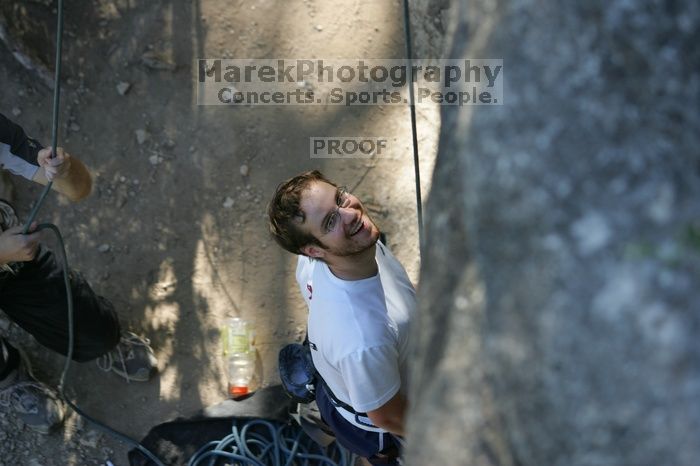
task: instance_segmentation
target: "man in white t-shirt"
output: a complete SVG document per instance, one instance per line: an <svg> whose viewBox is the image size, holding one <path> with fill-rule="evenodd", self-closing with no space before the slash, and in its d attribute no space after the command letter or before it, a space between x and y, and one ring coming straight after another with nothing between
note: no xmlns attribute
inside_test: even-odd
<svg viewBox="0 0 700 466"><path fill-rule="evenodd" d="M415 291L403 267L379 240L380 232L357 197L334 184L317 171L309 171L280 184L269 207L270 229L275 239L284 249L299 255L296 276L302 294L309 308L308 335L314 365L326 383L317 392L317 402L325 422L329 424L342 444L376 464L387 464L381 456L396 438L388 433L403 436L406 405L408 326L416 304Z"/></svg>

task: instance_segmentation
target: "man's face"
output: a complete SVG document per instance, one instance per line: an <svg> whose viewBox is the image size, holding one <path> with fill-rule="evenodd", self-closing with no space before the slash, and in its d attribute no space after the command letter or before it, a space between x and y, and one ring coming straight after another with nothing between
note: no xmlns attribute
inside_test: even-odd
<svg viewBox="0 0 700 466"><path fill-rule="evenodd" d="M339 189L325 182L315 181L303 192L300 205L306 216L305 221L302 227L318 238L327 249L315 248L311 251L304 251L310 256L328 260L333 256L342 257L350 256L364 251L373 246L379 238L379 230L369 216L358 198L348 193L341 197Z"/></svg>

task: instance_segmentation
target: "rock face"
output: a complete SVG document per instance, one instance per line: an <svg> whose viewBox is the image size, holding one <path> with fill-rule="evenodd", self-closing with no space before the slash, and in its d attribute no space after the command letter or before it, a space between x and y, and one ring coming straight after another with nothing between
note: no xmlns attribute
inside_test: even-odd
<svg viewBox="0 0 700 466"><path fill-rule="evenodd" d="M582 465L696 465L700 455L700 143L700 5L696 2L597 0L582 2L476 0L452 4L451 11L460 19L451 38L451 57L504 58L504 105L499 107L443 107L439 154L426 211L427 248L423 251L418 324L415 328L407 459L409 465L577 466Z"/></svg>
<svg viewBox="0 0 700 466"><path fill-rule="evenodd" d="M459 7L455 1L447 0L409 0L409 7L411 26L413 58L424 59L437 59L448 58L447 52L449 45L449 40L457 23L454 13Z"/></svg>

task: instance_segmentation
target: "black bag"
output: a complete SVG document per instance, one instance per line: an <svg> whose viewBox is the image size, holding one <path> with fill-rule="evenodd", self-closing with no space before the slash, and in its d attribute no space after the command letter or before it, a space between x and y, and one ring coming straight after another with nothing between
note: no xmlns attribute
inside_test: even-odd
<svg viewBox="0 0 700 466"><path fill-rule="evenodd" d="M312 358L308 344L302 344L294 343L287 345L280 350L278 362L281 381L284 391L295 401L299 403L309 403L315 400L315 392L319 378L313 363Z"/></svg>

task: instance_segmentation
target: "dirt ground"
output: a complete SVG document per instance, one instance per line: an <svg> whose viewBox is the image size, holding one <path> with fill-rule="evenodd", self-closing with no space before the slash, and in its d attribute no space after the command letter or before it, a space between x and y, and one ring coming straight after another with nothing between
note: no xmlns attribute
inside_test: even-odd
<svg viewBox="0 0 700 466"><path fill-rule="evenodd" d="M66 240L70 265L83 271L96 290L114 302L125 326L150 339L159 360L159 376L144 384L126 384L115 375L102 373L94 363L74 364L69 387L81 408L138 440L153 426L180 416L187 417L226 398L224 371L219 345L219 329L224 318L238 315L254 322L263 369L263 386L278 383L276 361L279 347L303 337L306 311L294 282L294 258L277 247L268 236L264 209L277 183L301 171L316 167L364 200L413 280L418 281L419 261L409 109L398 106L361 106L197 107L192 66L197 58L359 58L403 58L404 50L401 2L285 0L235 1L220 0L176 1L97 0L90 2L67 2L64 82L62 94L60 144L91 167L95 182L93 196L75 205L53 194L40 211L40 220L58 224ZM0 465L102 465L108 458L116 466L127 465L126 446L97 432L70 413L64 428L48 436L32 434L7 415L0 417ZM52 92L38 76L21 66L6 47L0 44L0 110L48 145L50 136ZM312 159L309 152L309 136L387 136L392 157L374 160ZM438 109L419 107L418 124L424 197L428 193L439 128ZM27 348L43 380L56 384L64 359L38 346L32 339L5 320L0 330ZM19 211L25 218L41 189L16 178ZM143 64L144 52L171 66L157 70ZM125 96L116 91L120 81L131 84ZM146 140L139 144L135 132L145 131Z"/></svg>

